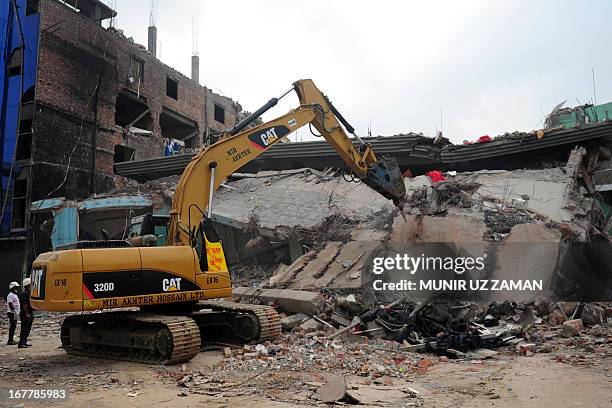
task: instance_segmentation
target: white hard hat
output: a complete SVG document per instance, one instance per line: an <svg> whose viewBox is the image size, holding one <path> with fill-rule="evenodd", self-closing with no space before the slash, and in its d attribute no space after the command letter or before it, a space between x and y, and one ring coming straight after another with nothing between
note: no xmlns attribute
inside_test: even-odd
<svg viewBox="0 0 612 408"><path fill-rule="evenodd" d="M25 278L22 283L22 284L24 287L31 284L31 279L29 278Z"/></svg>
<svg viewBox="0 0 612 408"><path fill-rule="evenodd" d="M14 281L9 284L9 290L11 290L16 287L17 287L21 286L17 283L19 282Z"/></svg>

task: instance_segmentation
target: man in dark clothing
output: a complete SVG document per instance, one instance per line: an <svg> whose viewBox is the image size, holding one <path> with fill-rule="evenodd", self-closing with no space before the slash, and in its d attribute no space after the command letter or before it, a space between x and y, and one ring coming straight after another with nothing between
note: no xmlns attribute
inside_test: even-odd
<svg viewBox="0 0 612 408"><path fill-rule="evenodd" d="M17 344L14 340L14 335L16 327L17 315L20 311L20 305L19 298L17 294L20 288L18 282L11 282L9 285L9 293L7 297L7 316L9 320L9 336L8 340L7 345L13 345Z"/></svg>
<svg viewBox="0 0 612 408"><path fill-rule="evenodd" d="M23 348L32 346L27 341L32 326L33 318L33 309L30 302L30 297L31 279L26 277L23 281L23 290L19 293L20 313L20 320L21 324L20 333L20 339L18 348Z"/></svg>

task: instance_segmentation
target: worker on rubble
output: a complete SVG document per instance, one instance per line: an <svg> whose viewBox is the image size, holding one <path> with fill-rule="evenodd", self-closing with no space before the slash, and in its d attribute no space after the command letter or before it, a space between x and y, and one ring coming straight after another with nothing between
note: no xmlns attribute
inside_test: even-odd
<svg viewBox="0 0 612 408"><path fill-rule="evenodd" d="M13 281L9 285L9 293L7 296L7 316L9 320L9 325L8 340L7 345L13 345L17 344L14 340L14 334L16 329L17 315L20 311L20 305L19 298L17 294L20 288L18 283Z"/></svg>
<svg viewBox="0 0 612 408"><path fill-rule="evenodd" d="M32 306L30 300L31 278L25 278L22 283L23 285L23 290L19 293L20 313L20 320L21 324L20 331L20 339L18 347L21 348L29 347L32 345L27 342L31 329L33 320L34 319Z"/></svg>

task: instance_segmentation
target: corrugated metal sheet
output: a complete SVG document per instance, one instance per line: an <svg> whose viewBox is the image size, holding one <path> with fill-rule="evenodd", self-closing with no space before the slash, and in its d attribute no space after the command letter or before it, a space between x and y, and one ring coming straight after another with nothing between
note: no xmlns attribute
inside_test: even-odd
<svg viewBox="0 0 612 408"><path fill-rule="evenodd" d="M110 197L104 198L90 199L77 203L78 210L114 209L112 208L144 208L152 206L152 202L149 198L142 196L120 196L116 197Z"/></svg>
<svg viewBox="0 0 612 408"><path fill-rule="evenodd" d="M548 152L554 149L571 149L574 145L606 136L612 135L612 122L576 128L552 131L545 133L543 138L538 139L534 133L518 133L504 136L488 143L465 145L451 145L441 146L432 144L432 139L413 134L374 138L369 139L378 156L390 155L396 158L403 169L418 166L422 169L429 168L452 169L459 164L474 163L488 159L499 160L506 158L510 160L526 152L533 154ZM274 164L283 161L287 163L297 163L304 167L315 167L316 162L329 166L340 166L341 163L332 147L325 141L290 143L278 143L251 163L259 163L265 169L275 169ZM118 175L141 180L153 179L175 174L180 174L194 155L187 154L156 159L118 163L114 167Z"/></svg>
<svg viewBox="0 0 612 408"><path fill-rule="evenodd" d="M523 133L518 133L487 143L467 145L465 146L448 146L442 149L441 154L441 164L446 166L462 162L480 160L491 158L507 156L531 151L544 150L563 145L573 145L582 142L607 136L612 134L612 123L608 123L601 125L595 125L587 127L563 130L546 133L542 139L538 139L535 134Z"/></svg>
<svg viewBox="0 0 612 408"><path fill-rule="evenodd" d="M595 106L591 105L578 106L567 112L564 111L551 114L547 120L550 127L551 126L562 126L566 128L571 128L589 123L604 122L612 119L612 102Z"/></svg>
<svg viewBox="0 0 612 408"><path fill-rule="evenodd" d="M65 207L54 210L54 223L51 238L52 244L54 248L77 241L79 225L78 220L79 222L77 208L73 207Z"/></svg>
<svg viewBox="0 0 612 408"><path fill-rule="evenodd" d="M34 212L39 211L43 211L59 207L65 202L65 198L52 198L50 199L46 199L33 202L30 205L30 211Z"/></svg>
<svg viewBox="0 0 612 408"><path fill-rule="evenodd" d="M432 145L433 139L416 134L407 134L385 137L363 138L372 145L377 155L381 156L388 155L396 156L401 153L403 160L408 164L413 163L417 165L433 164L439 161L439 146ZM324 140L318 141L294 143L277 143L250 163L253 164L268 164L272 161L287 160L293 159L303 161L306 166L310 165L309 160L330 160L338 158L337 152ZM115 171L119 175L140 180L153 179L175 174L180 174L195 154L185 154L173 156L146 160L124 162L115 164ZM356 146L357 141L353 141Z"/></svg>

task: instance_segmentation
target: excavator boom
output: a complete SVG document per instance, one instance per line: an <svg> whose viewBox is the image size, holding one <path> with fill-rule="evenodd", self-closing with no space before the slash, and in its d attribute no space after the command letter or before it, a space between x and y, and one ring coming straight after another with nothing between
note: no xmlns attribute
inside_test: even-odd
<svg viewBox="0 0 612 408"><path fill-rule="evenodd" d="M378 159L371 146L358 139L361 143L356 147L341 125L340 120L354 133L352 128L323 94L317 88L311 79L297 81L292 85L300 100L300 106L284 115L263 124L246 130L241 130L253 119L276 104L280 98L274 98L214 144L197 154L187 166L177 185L172 206L168 231L169 245L191 245L194 230L210 210L213 192L234 172L304 125L311 124L337 152L356 177L388 199L392 200L400 208L403 204L405 189L400 170L395 161L390 159Z"/></svg>

